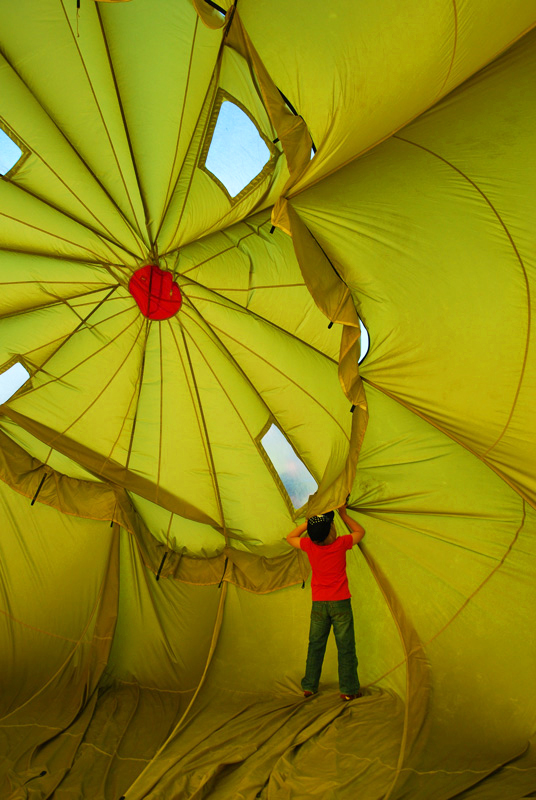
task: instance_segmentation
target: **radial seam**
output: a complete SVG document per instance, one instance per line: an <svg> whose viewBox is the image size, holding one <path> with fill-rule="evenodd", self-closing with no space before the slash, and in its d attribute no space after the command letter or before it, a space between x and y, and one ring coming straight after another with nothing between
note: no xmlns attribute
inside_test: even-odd
<svg viewBox="0 0 536 800"><path fill-rule="evenodd" d="M96 11L100 26L103 40L106 51L110 71L113 81L117 100L123 123L130 154L139 194L144 210L146 231L151 249L154 243L151 238L148 224L149 216L147 202L140 178L134 154L132 143L124 109L111 56L100 9L97 5Z"/></svg>
<svg viewBox="0 0 536 800"><path fill-rule="evenodd" d="M236 339L219 327L211 324L211 329L216 330L242 347L246 350L254 355L285 378L288 381L299 389L319 406L332 419L341 430L346 438L349 440L349 436L337 418L325 407L320 402L320 401L311 394L302 386L281 370L254 350L248 347L242 342Z"/></svg>
<svg viewBox="0 0 536 800"><path fill-rule="evenodd" d="M234 311L245 315L249 318L254 317L263 323L293 339L314 352L333 363L338 365L338 361L315 347L311 344L298 336L282 328L271 320L239 304L231 298L222 298L226 302L219 302L215 298L189 295L189 298L213 304L224 308L229 311ZM190 278L186 279L193 285L202 289L208 292L215 293L213 290L206 287Z"/></svg>
<svg viewBox="0 0 536 800"><path fill-rule="evenodd" d="M87 67L68 17L64 4L64 0L60 0L61 2L66 22L70 32L84 72L86 76L96 106L104 129L106 133L123 186L136 224L139 235L143 240L140 224L135 211L134 207L116 151L101 108Z"/></svg>
<svg viewBox="0 0 536 800"><path fill-rule="evenodd" d="M143 352L141 365L136 386L137 386L138 390L136 405L129 442L127 457L125 464L125 468L129 470L129 466L137 421L140 399L143 387L145 365L147 344L151 327L151 321L147 318L144 323L145 327L145 341L143 347Z"/></svg>
<svg viewBox="0 0 536 800"><path fill-rule="evenodd" d="M71 311L79 316L74 308L70 306L68 301L76 299L80 297L84 297L104 291L108 287L104 287L99 283L100 288L87 291L80 294L71 295L64 297L48 292L51 298L49 302L42 303L41 305L31 306L8 313L4 314L0 314L0 320L9 319L21 315L30 314L36 311L50 308L57 306L66 305ZM91 304L80 304L77 308ZM82 284L75 283L74 285L80 286ZM41 286L50 284L44 284L39 282ZM9 285L2 282L2 286ZM33 281L28 283L36 284Z"/></svg>
<svg viewBox="0 0 536 800"><path fill-rule="evenodd" d="M168 323L175 344L190 396L190 398L194 412L205 457L207 468L211 478L212 486L219 512L221 513L217 500L218 496L218 492L214 480L214 476L211 467L209 454L203 426L199 417L200 411L194 395L182 354L170 319ZM184 334L181 327L182 338L184 339ZM220 522L223 525L222 519Z"/></svg>
<svg viewBox="0 0 536 800"><path fill-rule="evenodd" d="M220 347L224 357L229 358L239 373L253 391L272 419L277 421L277 416L270 407L234 357L225 346L222 341L208 324L200 312L192 305L192 309L198 314L200 318L207 326L208 330L204 329L195 318L188 315L192 322L198 326L209 339L211 334L214 337L215 341ZM257 440L251 433L245 421L233 402L230 396L197 343L191 333L187 331L198 351L233 407L236 413L255 446L258 452ZM282 425L281 429L290 440ZM311 467L306 464L307 468L311 471ZM314 479L318 481L315 475L312 472ZM300 454L299 458L303 461L303 457Z"/></svg>
<svg viewBox="0 0 536 800"><path fill-rule="evenodd" d="M67 337L57 350L52 354L40 365L36 371L37 372L43 369L44 365L58 352L60 348L70 340L81 328L88 320L111 296L119 286L119 284L113 286L110 291L80 323ZM32 352L40 348L36 348L27 352Z"/></svg>
<svg viewBox="0 0 536 800"><path fill-rule="evenodd" d="M60 336L53 340L48 341L21 354L27 357L46 347L49 347L57 342L62 342L45 360L42 364L37 367L34 374L40 371L50 375L44 368L45 364L58 353L61 347L70 339L72 334ZM93 331L110 320L127 313L131 309L123 309L123 310L92 325L88 325L87 329ZM28 389L25 394L29 393L34 390ZM53 378L50 382L53 382Z"/></svg>
<svg viewBox="0 0 536 800"><path fill-rule="evenodd" d="M172 182L180 143L186 103L190 81L193 56L200 17L196 16L194 32L191 49L186 82L184 92L178 131L173 161L170 172L168 182L163 208L159 225L155 238L157 239L160 232L173 195ZM186 153L189 151L187 147Z"/></svg>
<svg viewBox="0 0 536 800"><path fill-rule="evenodd" d="M193 366L183 327L181 325L181 332L191 375L196 395L200 413L209 456L209 468L211 472L214 485L216 492L216 498L220 513L220 518L226 545L228 544L228 538L223 507L212 450L209 438L207 426L200 395L198 384L193 370Z"/></svg>
<svg viewBox="0 0 536 800"><path fill-rule="evenodd" d="M74 420L62 431L58 431L57 435L48 443L52 446L57 438L65 436L67 432L82 419L95 404L117 376L124 366L128 359L137 342L142 329L141 325L137 334L127 354L115 371L110 379L96 396L78 417ZM135 320L132 320L126 328L111 341L116 341L134 324ZM109 342L104 346L108 346Z"/></svg>
<svg viewBox="0 0 536 800"><path fill-rule="evenodd" d="M19 218L10 215L3 211L0 211L0 214L4 217L28 228L32 229L58 240L74 246L76 248L85 251L95 257L95 258L98 263L102 263L103 259L99 255L99 254L90 248L72 241L62 236L39 227ZM19 252L28 253L28 250L17 251ZM69 260L75 260L69 255ZM99 240L106 244L100 237ZM41 253L37 251L37 255L41 255ZM85 263L84 261L80 259L81 263Z"/></svg>
<svg viewBox="0 0 536 800"><path fill-rule="evenodd" d="M170 242L174 242L183 218L194 177L195 171L210 119L210 114L207 114L202 133L199 140L192 170L189 177L180 212L177 216L177 220ZM208 102L209 93L212 93L211 105L213 104L215 95L217 91L220 71L220 56L218 56L213 75L206 92L205 99L202 105L194 131L194 135L199 123L199 119L205 110L205 106ZM162 217L162 225L163 225L171 204L172 199L179 183L184 165L184 161L174 186L173 191L168 207ZM186 158L188 158L192 142L186 154Z"/></svg>
<svg viewBox="0 0 536 800"><path fill-rule="evenodd" d="M236 244L234 243L230 246L212 255L181 272L177 273L182 276L204 265L226 253L236 249L240 249L239 246L242 241L254 235L258 235L253 231L240 238ZM177 259L180 255L180 248L179 250L170 252L169 255L177 251ZM176 269L175 272L177 274Z"/></svg>
<svg viewBox="0 0 536 800"><path fill-rule="evenodd" d="M26 396L62 379L95 356L99 354L117 338L123 334L135 321L133 318L119 334L113 338L108 340L106 343L63 373L38 386L28 389L24 396ZM75 331L67 337L57 349L35 370L34 375L41 371L46 372L43 368L48 361L55 356L64 345L69 341L71 337L81 326L80 324ZM104 324L114 318L133 310L131 308L127 308L103 320L98 324ZM33 352L45 346L49 346L53 341L27 352ZM92 330L98 326L87 327Z"/></svg>
<svg viewBox="0 0 536 800"><path fill-rule="evenodd" d="M158 463L156 487L155 502L158 503L158 499L160 483L161 470L162 448L163 424L163 400L164 386L163 363L162 330L162 327L160 324L158 328L159 334L159 354L160 376L160 384L159 388L160 394L159 413L159 433L158 456Z"/></svg>
<svg viewBox="0 0 536 800"><path fill-rule="evenodd" d="M106 465L111 459L114 451L120 439L124 429L133 403L138 393L138 391L141 392L141 387L140 378L143 374L143 365L142 369L138 371L138 380L134 383L134 387L128 407L121 426L115 441L110 451L105 459L100 468L102 471ZM146 341L147 343L147 336L141 349L141 365L144 364ZM129 445L128 454L130 455L132 441L130 436L129 438ZM128 466L128 458L127 460L127 468Z"/></svg>
<svg viewBox="0 0 536 800"><path fill-rule="evenodd" d="M135 254L121 242L117 241L111 232L106 226L71 189L71 193L90 214L96 220L101 223L103 227L110 236L107 236L87 223L48 200L40 196L24 186L14 181L11 181L12 185L22 192L31 197L48 208L59 213L61 216L74 222L98 237L101 242L109 249L115 260L117 253L112 249L111 244L115 246L136 258ZM50 170L62 184L69 188L57 173L49 167ZM38 157L48 168L48 164L39 156ZM37 155L36 151L32 150L31 152Z"/></svg>
<svg viewBox="0 0 536 800"><path fill-rule="evenodd" d="M38 103L39 107L50 121L77 157L87 170L97 184L115 207L121 218L136 238L137 234L132 225L121 210L117 205L112 197L99 179L96 174L82 156L76 149L56 122L50 115L39 99L26 83L18 72L4 54L2 55L13 72ZM33 152L32 148L29 148L30 152Z"/></svg>

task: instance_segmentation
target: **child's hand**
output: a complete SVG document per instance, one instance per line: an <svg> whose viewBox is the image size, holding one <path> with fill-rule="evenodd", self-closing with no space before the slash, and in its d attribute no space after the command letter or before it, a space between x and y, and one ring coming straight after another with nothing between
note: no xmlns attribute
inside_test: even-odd
<svg viewBox="0 0 536 800"><path fill-rule="evenodd" d="M337 509L339 514L342 516L342 515L346 514L347 508L347 507L346 503L345 503Z"/></svg>

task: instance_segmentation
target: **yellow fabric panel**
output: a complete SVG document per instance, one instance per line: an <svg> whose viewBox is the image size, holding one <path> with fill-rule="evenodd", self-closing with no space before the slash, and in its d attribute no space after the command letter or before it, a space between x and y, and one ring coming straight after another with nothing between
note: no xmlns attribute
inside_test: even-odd
<svg viewBox="0 0 536 800"><path fill-rule="evenodd" d="M10 128L29 151L25 161L16 165L9 178L11 182L63 212L68 217L73 217L89 228L118 245L125 251L124 257L128 259L127 252L134 252L138 257L143 253L141 240L120 213L104 190L97 175L93 174L73 147L68 145L57 126L23 80L4 58L0 56L0 74L1 116L10 120Z"/></svg>
<svg viewBox="0 0 536 800"><path fill-rule="evenodd" d="M161 506L131 492L131 498L134 506L154 537L172 551L198 557L209 558L216 556L221 552L225 544L225 540L220 529L174 514Z"/></svg>
<svg viewBox="0 0 536 800"><path fill-rule="evenodd" d="M256 544L265 542L273 531L280 543L282 531L288 526L291 519L285 499L262 457L257 438L268 424L270 411L261 398L262 389L253 386L239 371L236 364L218 341L214 342L212 330L203 335L204 324L200 325L193 315L192 323L184 321L185 341L196 390L200 397L200 430L207 443L207 460L213 476L214 489L223 524L229 533ZM264 519L263 529L257 532L255 520L260 516ZM249 496L249 503L244 504L242 498ZM210 403L203 402L203 398L210 398Z"/></svg>
<svg viewBox="0 0 536 800"><path fill-rule="evenodd" d="M113 284L108 273L95 267L75 262L64 262L59 259L49 259L26 253L12 253L0 251L0 276L2 283L2 293L0 297L0 320L23 311L46 307L55 304L60 305L64 300L79 299L87 295L87 299L91 299L91 293L97 293L108 287L108 292Z"/></svg>
<svg viewBox="0 0 536 800"><path fill-rule="evenodd" d="M202 298L201 291L196 305L237 363L257 389L264 396L272 414L293 445L300 457L317 480L322 476L333 448L349 439L351 423L348 403L339 389L336 365L313 348L256 318L240 313L222 303L216 304ZM278 351L278 360L266 356ZM312 428L316 432L313 440L309 434Z"/></svg>
<svg viewBox="0 0 536 800"><path fill-rule="evenodd" d="M35 421L42 420L56 429L59 434L67 434L80 440L81 444L90 446L95 441L95 431L99 430L103 457L113 455L119 433L123 431L126 417L131 412L133 386L141 369L145 328L143 318L133 308L132 298L124 291L111 288L105 303L97 304L107 296L97 298L89 310L94 311L87 325L80 325L80 319L74 316L69 338L63 341L46 363L32 378L32 385L23 396L9 402L15 410L23 414L28 410ZM76 386L84 386L84 394L76 390ZM118 400L112 401L112 396L116 391Z"/></svg>
<svg viewBox="0 0 536 800"><path fill-rule="evenodd" d="M220 515L214 492L203 432L199 427L199 415L198 402L192 382L179 326L173 325L173 321L160 324L148 322L144 354L143 377L133 384L139 386L139 396L136 400L135 419L132 428L128 454L126 449L120 455L128 464L132 472L148 477L155 485L154 501L159 502L159 489L169 489L197 505L199 496L204 498L206 512L214 519L220 521ZM188 475L187 464L192 464L192 473Z"/></svg>
<svg viewBox="0 0 536 800"><path fill-rule="evenodd" d="M321 695L305 702L295 695L306 652L306 638L310 597L309 590L290 589L269 597L250 597L229 585L225 599L225 611L217 645L200 698L196 717L184 721L172 735L160 754L159 760L148 766L129 790L127 797L142 798L176 793L188 796L197 785L214 781L218 767L213 758L206 759L206 749L220 753L221 763L233 763L234 770L225 770L213 788L214 796L254 796L268 779L272 790L277 786L280 770L284 769L283 757L304 741L310 741L316 748L339 750L343 734L349 753L339 766L342 775L352 762L353 792L371 763L362 750L371 733L381 758L367 779L372 787L387 787L392 780L392 768L398 758L404 722L403 708L389 687L374 693L356 715L328 695ZM396 628L370 573L365 568L356 607L358 632L362 618L359 611L360 601L365 598L368 610L378 610L377 622L390 642L389 655L384 651L380 659L388 658L391 666L403 654ZM275 644L268 659L258 659L256 652L256 631L260 623L265 637ZM330 647L326 658L325 679L332 688L336 675L335 647ZM287 770L287 789L299 790L299 768ZM315 774L308 784L310 791L326 791L327 778L321 779ZM404 691L404 670L400 669L402 680L397 687ZM229 672L229 657L233 662L233 672ZM361 653L367 676L366 657ZM323 762L328 770L329 756ZM270 778L270 764L275 765Z"/></svg>
<svg viewBox="0 0 536 800"><path fill-rule="evenodd" d="M348 496L354 477L359 452L367 424L368 414L365 392L359 375L358 360L360 352L360 322L349 289L342 281L335 265L326 256L293 208L285 199L273 213L274 221L291 235L295 251L304 280L317 305L330 320L330 328L335 321L343 325L340 348L338 376L345 395L352 404L351 409L353 415L349 444L346 452L341 448L337 457L332 449L329 462L315 495L310 498L307 508L307 517L340 507Z"/></svg>
<svg viewBox="0 0 536 800"><path fill-rule="evenodd" d="M265 107L283 148L289 171L292 176L300 174L307 165L311 157L312 142L304 120L295 110L288 107L288 102L274 83L253 44L240 18L235 6L234 12L230 21L226 39L227 43L245 58L254 74Z"/></svg>
<svg viewBox="0 0 536 800"><path fill-rule="evenodd" d="M536 501L532 464L535 443L529 420L535 366L530 336L531 286L534 280L530 251L534 171L527 168L526 153L533 139L534 34L529 34L514 48L423 117L358 161L306 192L293 205L328 254L340 265L343 278L353 291L357 307L372 337L371 352L362 366L364 382L380 388L440 428L492 466L531 503ZM515 126L511 125L508 108L522 108ZM493 281L488 280L493 264Z"/></svg>
<svg viewBox="0 0 536 800"><path fill-rule="evenodd" d="M107 666L106 681L110 683L116 681L165 692L183 693L191 697L203 672L209 649L219 602L219 590L215 587L192 586L167 579L156 581L155 576L143 563L134 538L127 531L121 531L120 590L117 625ZM158 673L154 669L158 663Z"/></svg>
<svg viewBox="0 0 536 800"><path fill-rule="evenodd" d="M113 570L106 579L107 571L104 567L114 552L114 537L109 525L89 520L85 521L69 517L43 505L30 507L28 499L15 493L2 482L2 516L5 533L2 548L2 560L5 570L3 580L3 629L20 638L19 646L33 651L34 658L47 660L47 652L58 661L50 676L68 655L78 661L77 650L88 651L86 658L98 643L91 643L98 620L97 609L106 586L105 579L115 583ZM74 554L81 544L80 538L93 542L93 569L89 571L84 558L73 563ZM43 604L41 599L50 594L54 587L58 590L55 608ZM16 674L7 680L20 680L19 692L23 693L30 688L21 674L18 679ZM78 602L69 603L68 608L63 607L61 595L72 597L77 595ZM38 681L39 674L25 676ZM6 703L10 699L7 694L3 698ZM82 595L81 582L86 584ZM2 649L9 649L6 640Z"/></svg>
<svg viewBox="0 0 536 800"><path fill-rule="evenodd" d="M44 291L43 304L38 302L31 308L4 314L0 320L4 348L0 352L0 357L6 366L18 360L25 365L32 378L32 383L25 384L24 391L29 391L32 387L43 384L46 379L41 372L45 373L50 363L62 348L67 348L72 338L81 330L88 332L84 325L90 316L98 323L94 333L103 325L103 319L98 320L98 313L114 292L114 287L90 288L86 291L84 286L74 282L75 288L66 286L71 296L65 297L66 292L53 286ZM47 375L48 383L51 383L51 376Z"/></svg>
<svg viewBox="0 0 536 800"><path fill-rule="evenodd" d="M131 684L116 683L100 692L91 719L86 721L85 728L76 742L77 750L71 745L70 769L66 771L65 757L62 771L53 783L44 776L35 778L32 784L36 791L43 792L55 785L54 795L62 800L69 800L73 795L86 799L101 797L120 797L137 776L140 770L155 754L159 742L187 709L188 695L144 688L135 683ZM51 764L53 755L58 761L53 742L47 749L39 753L36 760L40 766Z"/></svg>
<svg viewBox="0 0 536 800"><path fill-rule="evenodd" d="M235 532L216 524L207 526L204 514L194 511L191 517L170 512L136 495L131 498L124 489L109 483L84 480L55 471L50 464L57 461L73 473L70 460L49 448L44 463L33 457L18 446L15 441L0 431L0 477L8 486L31 500L31 507L36 502L50 506L65 514L120 525L134 538L142 563L158 578L169 578L193 585L220 585L226 581L256 593L267 593L303 582L309 572L304 554L281 547L277 539L275 548L263 545L253 534L248 538L241 531ZM245 549L251 542L251 553ZM32 438L27 434L30 443L34 445Z"/></svg>
<svg viewBox="0 0 536 800"><path fill-rule="evenodd" d="M87 295L76 286L70 291L79 293L66 304L56 301L42 307L39 296L25 313L1 320L6 341L16 341L25 361L40 367L23 393L9 402L9 415L29 418L25 425L63 454L81 462L83 447L88 449L82 466L117 481L120 474L130 489L174 512L197 507L195 519L225 524L231 537L272 547L263 555L281 555L284 535L292 523L286 494L269 470L258 441L273 419L278 422L301 458L320 481L329 460L334 476L345 466L352 418L337 385L335 362L341 337L338 329L330 330L303 283L290 239L279 232L269 233L269 214L259 214L247 225L238 225L184 248L177 261L169 257L169 268L175 266L185 300L178 317L161 323L143 319L132 297L108 275L103 290ZM292 376L294 359L302 352L303 373ZM248 509L234 498L246 491L253 501ZM93 277L91 271L75 264L73 275ZM257 531L254 518L259 509L264 516L263 531ZM311 443L307 426L317 427L317 440ZM318 370L323 374L321 390L316 388ZM318 364L307 378L306 364ZM289 399L277 396L282 385ZM237 495L238 475L244 488ZM33 266L32 276L42 277Z"/></svg>
<svg viewBox="0 0 536 800"><path fill-rule="evenodd" d="M0 183L0 215L2 222L0 233L0 244L3 250L21 251L41 255L85 261L114 263L123 258L123 250L118 246L101 238L90 229L71 219L39 199L23 191L7 179Z"/></svg>
<svg viewBox="0 0 536 800"><path fill-rule="evenodd" d="M134 2L127 7L99 9L104 34L114 67L114 73L139 184L139 190L143 199L149 236L152 242L157 237L167 204L180 171L212 76L221 43L221 36L208 31L201 22L190 3L182 1L171 5L166 3L156 6L149 2ZM79 25L86 24L83 14Z"/></svg>
<svg viewBox="0 0 536 800"><path fill-rule="evenodd" d="M534 32L536 6L521 0L428 0L416 3L241 3L223 16L203 0L109 3L23 0L0 10L0 123L30 152L0 186L0 370L18 358L32 371L31 381L0 410L0 658L5 688L0 698L0 796L11 799L328 798L339 800L520 800L536 795L534 585L535 529L532 298L534 294ZM308 510L339 504L350 487L349 512L367 529L364 541L347 556L364 698L348 704L338 698L336 648L330 639L319 695L306 699L301 694L311 599L307 562L283 538L298 520L258 440L275 422L321 485ZM238 99L280 154L273 171L234 204L199 165L220 88ZM183 308L167 322L148 321L127 290L131 273L149 261L172 272L183 292ZM372 349L358 370L358 314L369 328ZM308 130L319 148L309 166ZM297 107L298 118L286 108L278 89Z"/></svg>
<svg viewBox="0 0 536 800"><path fill-rule="evenodd" d="M172 251L210 232L226 227L245 217L254 210L271 205L279 195L288 178L288 171L280 144L272 144L277 135L265 110L253 80L246 60L230 47L224 47L211 86L207 88L204 105L191 138L188 152L184 158L181 171L177 178L169 205L162 223L158 241L160 253ZM217 116L213 108L218 91L223 91L230 102L236 101L255 121L257 129L266 139L271 152L270 159L274 159L271 171L252 182L251 187L245 188L233 198L214 180L203 165L203 154L209 147ZM238 154L242 145L240 141L230 141L229 148L235 147ZM220 32L212 32L212 37L221 37Z"/></svg>
<svg viewBox="0 0 536 800"><path fill-rule="evenodd" d="M0 482L0 513L2 521L2 628L3 678L2 707L0 723L1 748L9 770L2 787L4 796L41 772L31 764L32 751L37 751L52 737L56 737L55 751L60 752L55 767L65 769L74 755L84 728L90 720L96 696L95 690L107 661L115 624L115 616L109 612L117 601L118 539L107 523L69 517L43 505L29 507L29 500ZM60 734L70 726L74 728L71 739ZM93 554L89 564L84 554L86 550ZM14 651L18 653L16 661L7 657Z"/></svg>
<svg viewBox="0 0 536 800"><path fill-rule="evenodd" d="M30 2L10 8L0 10L0 27L2 31L3 55L91 170L99 179L121 213L144 241L144 213L117 95L95 3L87 3L79 16L84 36L77 36L77 8L64 2L49 7L45 15L41 14L39 3ZM50 57L49 42L54 42L54 57ZM128 7L120 6L119 11L128 11Z"/></svg>
<svg viewBox="0 0 536 800"><path fill-rule="evenodd" d="M230 226L223 232L214 233L180 249L179 253L166 256L166 265L177 274L179 285L198 284L230 300L291 334L300 338L332 359L339 359L340 333L337 328L330 331L305 285L291 240L276 229L271 233L270 213L266 211L250 216L247 221Z"/></svg>
<svg viewBox="0 0 536 800"><path fill-rule="evenodd" d="M27 431L14 423L8 417L2 416L0 420L0 431L8 436L28 454L42 462L46 462L50 468L66 476L98 483L100 479L71 459L52 449Z"/></svg>
<svg viewBox="0 0 536 800"><path fill-rule="evenodd" d="M255 47L274 81L304 118L318 151L302 178L295 181L291 191L295 193L337 169L409 122L492 59L534 24L534 3L479 0L464 2L450 0L418 0L402 5L395 0L380 4L357 4L351 0L337 3L336 7L312 7L305 1L288 4L281 0L262 6L248 0L240 5L240 15Z"/></svg>

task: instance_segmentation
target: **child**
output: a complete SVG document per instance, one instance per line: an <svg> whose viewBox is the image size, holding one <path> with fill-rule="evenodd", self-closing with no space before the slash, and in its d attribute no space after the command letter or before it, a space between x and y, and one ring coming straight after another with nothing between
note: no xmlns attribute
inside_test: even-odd
<svg viewBox="0 0 536 800"><path fill-rule="evenodd" d="M334 511L311 518L293 530L286 538L290 545L307 553L312 568L312 606L306 672L301 684L305 697L317 693L328 636L332 624L338 651L339 685L342 699L348 701L362 696L357 671L353 617L346 570L346 552L363 538L365 530L348 515L345 505L337 510L351 533L338 538L333 523ZM308 537L299 538L307 530Z"/></svg>

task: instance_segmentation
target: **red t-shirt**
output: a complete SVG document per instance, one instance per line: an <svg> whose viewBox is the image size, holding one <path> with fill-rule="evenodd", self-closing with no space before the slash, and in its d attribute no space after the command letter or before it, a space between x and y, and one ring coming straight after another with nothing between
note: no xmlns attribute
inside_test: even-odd
<svg viewBox="0 0 536 800"><path fill-rule="evenodd" d="M312 579L311 584L313 601L331 601L347 599L351 597L346 572L346 551L352 548L353 544L352 534L337 537L334 542L328 545L320 545L315 543L308 537L300 538L300 547L308 556L312 571Z"/></svg>

